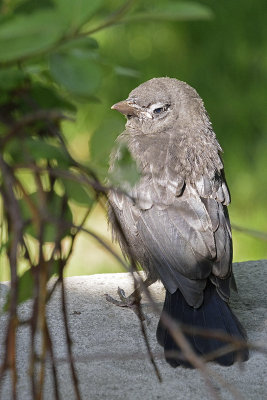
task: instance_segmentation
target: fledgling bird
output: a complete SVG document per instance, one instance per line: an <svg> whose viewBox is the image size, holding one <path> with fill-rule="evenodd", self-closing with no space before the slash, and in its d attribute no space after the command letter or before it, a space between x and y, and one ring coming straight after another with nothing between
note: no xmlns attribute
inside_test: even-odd
<svg viewBox="0 0 267 400"><path fill-rule="evenodd" d="M141 173L140 181L129 191L130 196L117 191L111 191L109 195L109 219L113 228L113 232L126 256L130 253L146 272L148 285L160 279L165 287L166 295L163 311L179 322L188 325L210 329L216 329L246 341L246 335L242 326L229 307L230 285L233 280L232 265L232 245L231 228L227 208L231 200L225 178L220 154L222 150L217 140L202 100L196 91L186 83L173 78L153 78L142 84L132 91L127 99L111 107L125 115L127 119L125 130L117 139L119 146L111 158L111 169L114 169L115 161L120 155L120 146L126 144ZM160 320L157 330L157 340L164 348L167 362L173 367L180 365L191 366L182 356L167 356L172 352L178 352L179 348L168 331ZM197 355L204 355L225 346L225 342L212 338L208 338L195 335L186 336ZM237 359L248 360L248 349L238 351L216 357L215 361L222 365L232 365ZM122 236L115 220L118 220L126 239Z"/></svg>

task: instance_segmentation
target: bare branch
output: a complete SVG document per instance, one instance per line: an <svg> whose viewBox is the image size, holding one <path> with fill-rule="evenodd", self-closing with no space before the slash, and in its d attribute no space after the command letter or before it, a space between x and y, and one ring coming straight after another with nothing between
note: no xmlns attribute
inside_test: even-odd
<svg viewBox="0 0 267 400"><path fill-rule="evenodd" d="M66 119L71 120L71 118L66 116L61 112L54 110L38 110L30 114L27 114L21 118L18 122L14 123L10 128L8 133L4 136L0 143L0 146L3 148L6 144L7 143L25 128L25 127L41 120L46 121L54 121Z"/></svg>
<svg viewBox="0 0 267 400"><path fill-rule="evenodd" d="M262 240L267 241L267 233L265 232L255 230L248 228L242 227L235 224L231 224L232 228L233 229L237 231L241 232L250 236L261 239Z"/></svg>

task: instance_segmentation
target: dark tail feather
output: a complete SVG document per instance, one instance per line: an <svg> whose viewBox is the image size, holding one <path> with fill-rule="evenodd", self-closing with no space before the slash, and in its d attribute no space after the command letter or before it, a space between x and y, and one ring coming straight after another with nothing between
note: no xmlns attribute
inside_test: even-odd
<svg viewBox="0 0 267 400"><path fill-rule="evenodd" d="M188 305L185 300L179 289L171 295L167 290L163 311L170 315L174 319L184 324L214 330L219 330L241 339L246 339L246 334L241 324L233 313L228 305L218 294L214 285L209 283L204 292L204 300L202 306L196 309ZM191 364L182 357L170 356L167 353L179 352L180 350L167 330L160 321L157 330L157 339L160 345L164 347L166 361L174 368L180 365L191 367ZM223 342L217 339L194 335L186 335L187 339L198 356L204 355L217 350L227 344L227 342ZM248 349L243 349L237 352L232 352L221 356L213 360L220 364L227 366L231 365L238 359L244 361L248 360Z"/></svg>

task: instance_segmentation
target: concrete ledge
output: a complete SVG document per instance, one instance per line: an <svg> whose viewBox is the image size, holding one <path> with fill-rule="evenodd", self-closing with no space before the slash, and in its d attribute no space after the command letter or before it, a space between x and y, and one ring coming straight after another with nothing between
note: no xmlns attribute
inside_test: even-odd
<svg viewBox="0 0 267 400"><path fill-rule="evenodd" d="M162 351L156 341L155 334L158 318L152 311L147 299L143 299L143 309L149 320L148 333L152 349L158 356L157 362L163 379L163 384L158 382L151 365L145 355L146 351L141 334L137 317L132 311L113 306L105 301L104 293L115 295L118 286L123 287L128 295L132 290L132 280L128 273L72 277L65 279L68 298L68 314L74 346L76 364L83 399L102 400L148 400L152 399L185 400L201 400L211 398L205 385L198 371L179 368L175 370L169 367L161 357ZM233 294L232 307L245 327L250 341L266 343L267 331L267 260L235 263L234 270L240 295ZM234 385L243 395L244 399L267 399L267 356L253 351L249 360L240 371L237 365L227 368L210 364L210 368L217 373L230 384ZM60 292L55 292L48 306L49 324L52 331L56 356L58 360L58 372L62 399L75 399L68 366L66 362L66 350L62 319L59 312ZM18 400L31 400L27 370L30 333L28 327L21 327L18 332L18 363L19 367ZM48 360L44 400L54 399L50 365ZM162 302L164 298L164 290L158 282L151 289L153 295L158 302ZM4 380L1 399L6 400L11 399L8 375ZM225 387L219 386L218 391L222 399L234 399ZM26 318L31 308L31 303L27 302L20 307L20 314ZM1 347L0 354L3 350L2 339L7 316L1 316ZM2 300L8 288L1 283L0 296Z"/></svg>

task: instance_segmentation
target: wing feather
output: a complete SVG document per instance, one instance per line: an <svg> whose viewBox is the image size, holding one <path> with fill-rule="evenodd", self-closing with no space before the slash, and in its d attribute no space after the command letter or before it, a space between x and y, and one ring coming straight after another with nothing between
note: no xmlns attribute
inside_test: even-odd
<svg viewBox="0 0 267 400"><path fill-rule="evenodd" d="M162 171L155 171L151 170L151 174L143 177L131 193L132 198L115 192L110 195L110 200L120 221L127 240L137 260L147 272L160 278L167 290L172 293L179 288L182 292L188 304L198 307L202 301L207 277L211 278L223 298L229 298L229 278L231 273L232 248L230 222L225 205L230 201L228 189L222 177L217 175L212 180L204 175L193 184L176 177L176 187L180 189L174 193L174 185L168 186L175 178L167 169ZM123 240L119 238L122 247L126 255L129 250ZM159 203L163 198L163 204Z"/></svg>

